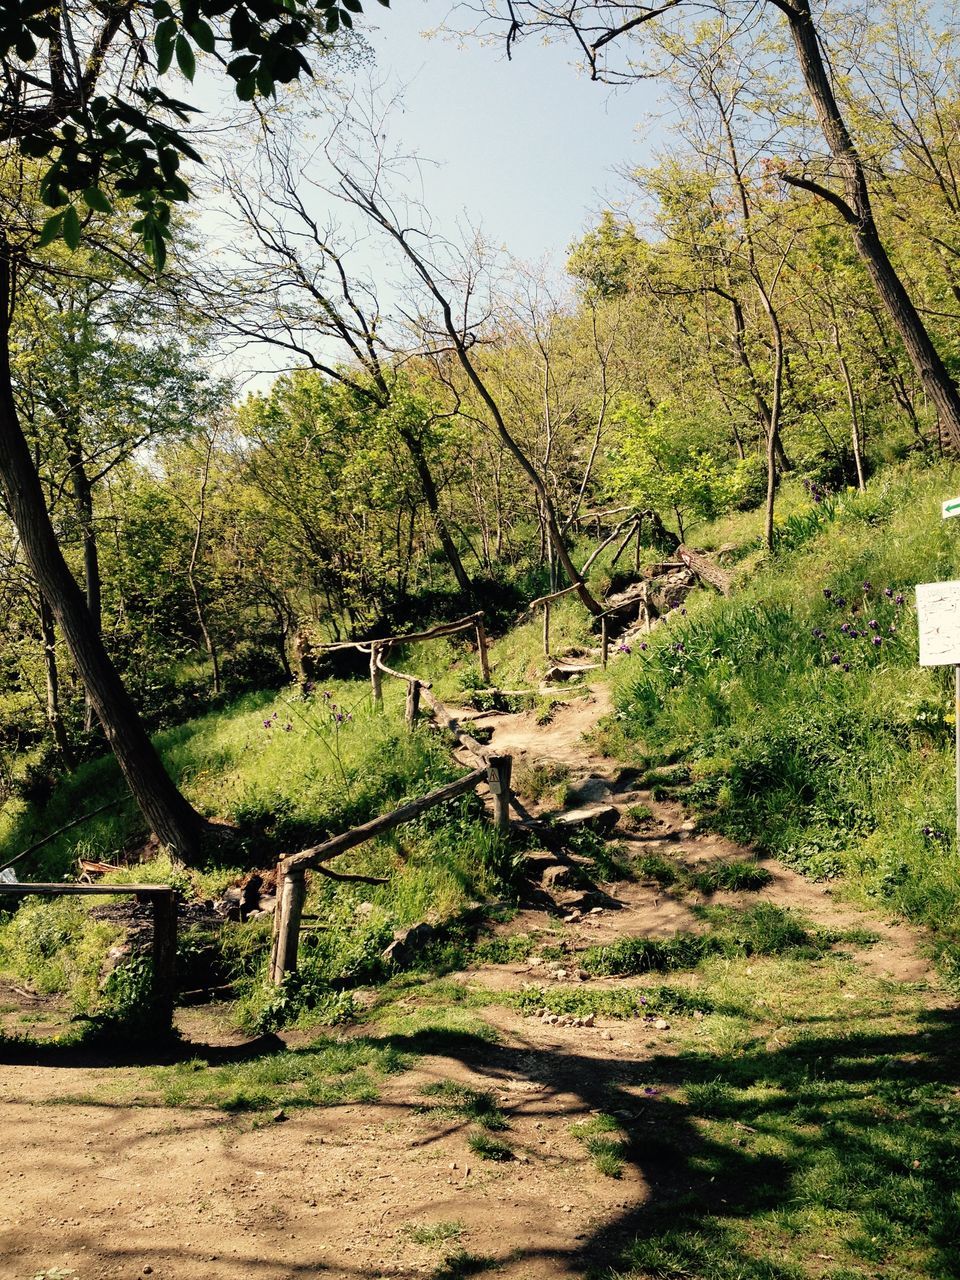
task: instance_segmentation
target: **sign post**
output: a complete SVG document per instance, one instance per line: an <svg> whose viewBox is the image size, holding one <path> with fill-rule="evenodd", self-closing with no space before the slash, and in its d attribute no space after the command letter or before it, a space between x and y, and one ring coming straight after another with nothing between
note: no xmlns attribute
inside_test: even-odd
<svg viewBox="0 0 960 1280"><path fill-rule="evenodd" d="M954 699L956 778L955 784L957 848L960 852L960 580L939 583L917 584L916 596L919 636L919 660L921 666L953 665L955 669L955 694ZM949 514L960 514L960 498L956 511ZM944 517L948 515L945 502Z"/></svg>

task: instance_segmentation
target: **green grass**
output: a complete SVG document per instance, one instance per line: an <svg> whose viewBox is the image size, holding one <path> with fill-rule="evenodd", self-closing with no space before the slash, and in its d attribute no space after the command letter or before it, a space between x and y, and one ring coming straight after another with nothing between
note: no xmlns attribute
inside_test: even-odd
<svg viewBox="0 0 960 1280"><path fill-rule="evenodd" d="M571 1127L572 1134L583 1144L593 1160L594 1165L598 1172L607 1177L620 1178L624 1172L627 1143L620 1133L621 1126L615 1118L599 1112L587 1121L576 1124Z"/></svg>
<svg viewBox="0 0 960 1280"><path fill-rule="evenodd" d="M647 972L692 969L711 956L778 955L791 952L814 957L822 953L830 941L810 931L794 913L770 903L759 903L753 907L740 911L731 908L701 907L698 912L709 929L702 933L681 932L669 938L657 939L642 937L620 939L612 943L590 947L580 957L581 966L588 972L604 976L630 976Z"/></svg>
<svg viewBox="0 0 960 1280"><path fill-rule="evenodd" d="M713 862L698 869L690 868L676 860L657 853L645 853L633 860L632 871L637 878L654 881L664 887L674 887L682 891L696 890L702 893L758 891L768 885L773 879L769 871L755 863L740 859Z"/></svg>
<svg viewBox="0 0 960 1280"><path fill-rule="evenodd" d="M509 1127L506 1116L491 1092L478 1091L453 1081L437 1081L425 1086L422 1091L424 1098L430 1099L419 1108L425 1114L446 1118L456 1118L475 1123L488 1132L503 1131Z"/></svg>
<svg viewBox="0 0 960 1280"><path fill-rule="evenodd" d="M677 776L684 770L683 799L713 828L791 863L809 875L843 880L845 893L880 903L935 931L945 971L960 977L960 864L950 856L954 830L952 672L918 667L912 586L918 582L951 579L960 575L960 530L940 519L939 502L960 480L958 468L905 466L881 472L863 495L848 492L783 542L784 549L745 576L730 599L699 593L686 615L655 629L646 652L637 652L612 667L618 712L605 731L605 747L613 754Z"/></svg>
<svg viewBox="0 0 960 1280"><path fill-rule="evenodd" d="M689 1014L711 1010L712 1005L709 997L698 992L661 985L638 988L609 990L588 985L569 986L555 985L548 987L522 990L507 994L510 1003L523 1014L538 1014L543 1012L580 1017L590 1015L621 1019L665 1014Z"/></svg>
<svg viewBox="0 0 960 1280"><path fill-rule="evenodd" d="M452 1240L459 1240L463 1235L465 1228L462 1219L452 1221L441 1221L431 1224L407 1224L403 1229L406 1236L414 1243L422 1245L433 1245L444 1244Z"/></svg>
<svg viewBox="0 0 960 1280"><path fill-rule="evenodd" d="M486 1132L479 1132L468 1135L468 1147L475 1155L484 1160L495 1162L506 1162L514 1159L514 1152L509 1145L498 1139L491 1138Z"/></svg>

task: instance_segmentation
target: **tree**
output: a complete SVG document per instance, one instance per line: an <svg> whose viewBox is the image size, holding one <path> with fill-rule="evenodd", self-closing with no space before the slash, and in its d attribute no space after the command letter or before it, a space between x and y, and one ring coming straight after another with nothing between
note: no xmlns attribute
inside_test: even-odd
<svg viewBox="0 0 960 1280"><path fill-rule="evenodd" d="M761 0L765 10L786 20L796 66L828 152L824 163L804 163L799 173L778 157L773 161L781 180L828 203L844 220L873 285L955 449L960 450L960 394L930 336L916 306L893 263L878 228L865 165L843 111L825 47L823 24L814 18L810 0ZM654 5L626 5L598 0L513 0L505 17L492 7L484 10L487 20L504 30L508 56L520 38L527 34L574 40L594 80L616 83L628 82L650 71L637 63L635 39L649 26L662 25L669 17L679 24L663 43L667 58L679 39L682 45L693 37L679 26L686 12L698 19L703 7L698 0L666 0ZM731 15L730 32L735 35L740 24L748 22L753 5L721 0L716 7L723 16ZM617 49L623 52L621 63L613 61Z"/></svg>
<svg viewBox="0 0 960 1280"><path fill-rule="evenodd" d="M206 825L169 778L105 649L84 599L58 545L13 396L10 341L20 282L39 249L61 236L70 248L77 247L90 220L117 205L135 218L132 224L157 268L163 266L172 229L171 208L191 195L180 169L183 158L201 159L186 134L193 108L168 94L163 84L175 57L181 76L193 80L197 48L217 59L228 45L233 56L222 69L241 101L273 94L276 86L311 72L305 50L322 48L317 39L321 26L330 33L353 22L349 11L332 0L264 0L255 7L219 0L183 0L177 10L166 0L124 0L106 7L90 0L56 6L45 0L6 0L0 8L0 143L6 144L3 211L0 215L0 483L30 567L61 629L107 737L144 817L162 841L185 855L195 852ZM25 157L40 161L39 198L52 210L38 237Z"/></svg>

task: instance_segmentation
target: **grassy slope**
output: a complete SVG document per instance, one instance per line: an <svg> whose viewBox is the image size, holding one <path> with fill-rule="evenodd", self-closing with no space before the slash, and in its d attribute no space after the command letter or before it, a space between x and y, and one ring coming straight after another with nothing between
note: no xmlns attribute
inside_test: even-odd
<svg viewBox="0 0 960 1280"><path fill-rule="evenodd" d="M616 669L617 718L606 733L610 750L656 766L677 766L660 776L682 782L683 796L718 829L786 859L814 876L842 876L851 892L881 901L935 930L945 965L960 977L960 867L954 849L952 671L918 668L912 585L954 577L960 572L960 526L940 519L939 503L960 481L956 469L921 472L906 468L883 472L865 495L845 494L830 508L795 511L782 530L788 549L744 575L730 600L702 594ZM720 544L728 531L720 525L703 540Z"/></svg>

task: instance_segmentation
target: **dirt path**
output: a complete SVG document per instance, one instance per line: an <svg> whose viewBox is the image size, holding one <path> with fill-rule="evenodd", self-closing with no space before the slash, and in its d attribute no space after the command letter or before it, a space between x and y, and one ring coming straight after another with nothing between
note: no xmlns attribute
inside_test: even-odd
<svg viewBox="0 0 960 1280"><path fill-rule="evenodd" d="M151 1275L160 1280L288 1280L298 1277L467 1277L490 1269L513 1280L551 1280L581 1276L636 1230L645 1207L693 1177L660 1147L663 1116L676 1126L677 1054L696 1046L697 1034L730 1035L729 1022L640 1018L595 1018L591 1027L523 1015L509 1003L490 1003L479 1013L499 1039L453 1032L403 1045L420 1055L415 1069L387 1079L376 1102L291 1111L287 1118L151 1106L137 1100L145 1069L81 1063L56 1066L0 1065L4 1123L0 1139L0 1280L86 1280ZM653 815L642 828L620 825L614 835L630 857L658 849L690 866L745 853L695 827L679 809L636 789L631 774L583 744L608 707L606 687L600 685L538 727L529 714L488 717L498 749L565 766L572 794L568 803L611 804L621 814L642 803ZM775 863L766 863L773 876L760 898L800 909L826 928L868 927L881 936L878 944L853 954L859 977L824 978L830 1017L869 1018L880 989L931 980L910 931L836 901L827 887L811 884ZM526 908L506 927L558 940L572 950L626 936L664 936L696 926L692 895L675 895L650 881L605 883L598 907L575 886L554 891L555 913ZM480 1160L468 1145L470 1127L460 1118L423 1112L425 1085L448 1080L491 1093L505 1113L513 1159L499 1163ZM601 1112L620 1117L632 1151L619 1178L601 1176L571 1126ZM484 966L457 979L486 992L569 986L536 954L520 963ZM631 982L607 979L583 985L622 992ZM721 895L713 899L734 905L756 901L758 895ZM932 988L921 999L931 1009L944 1001ZM206 1030L195 1014L187 1032L199 1039ZM679 1149L697 1137L685 1120ZM714 1079L718 1067L705 1059L703 1079ZM775 1018L766 1050L778 1048Z"/></svg>

